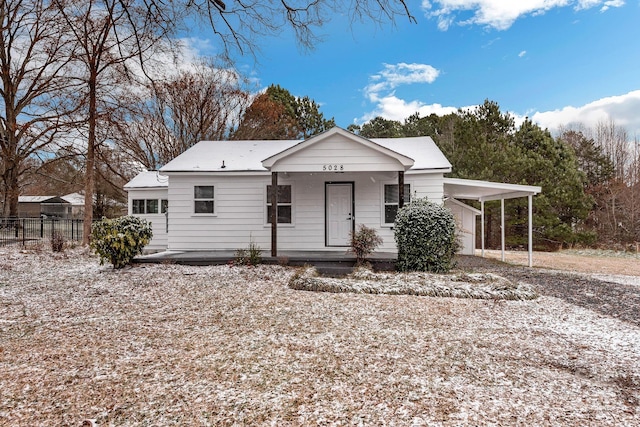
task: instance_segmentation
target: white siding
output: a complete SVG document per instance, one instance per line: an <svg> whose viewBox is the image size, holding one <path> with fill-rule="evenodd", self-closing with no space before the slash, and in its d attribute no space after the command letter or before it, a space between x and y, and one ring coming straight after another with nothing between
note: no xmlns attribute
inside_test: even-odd
<svg viewBox="0 0 640 427"><path fill-rule="evenodd" d="M166 224L167 215L159 213L157 214L135 214L134 216L145 219L151 223L153 235L152 239L149 244L144 248L147 250L163 250L167 248L167 240L168 240ZM129 189L128 194L128 214L133 216L132 209L132 200L137 199L154 199L158 200L158 209L160 212L160 200L169 198L167 188L159 189L139 188L141 189Z"/></svg>
<svg viewBox="0 0 640 427"><path fill-rule="evenodd" d="M450 199L445 202L445 206L449 208L454 215L462 248L459 252L464 255L475 255L476 216L476 212L472 208L461 203Z"/></svg>
<svg viewBox="0 0 640 427"><path fill-rule="evenodd" d="M168 249L173 250L234 250L247 247L252 240L265 251L270 251L271 229L266 217L266 186L271 184L271 176L266 174L250 176L194 175L193 176L175 175L170 176L169 197L169 230ZM325 247L325 182L350 182L354 183L355 205L355 223L377 228L384 242L378 251L396 251L392 228L380 226L384 221L382 204L383 184L397 182L397 172L362 172L358 173L279 173L278 184L292 184L292 224L278 224L278 249L283 251L306 250L337 250ZM442 173L418 173L405 176L405 182L412 185L412 196L425 197L441 203L443 194ZM193 215L193 187L197 185L214 185L215 215Z"/></svg>
<svg viewBox="0 0 640 427"><path fill-rule="evenodd" d="M324 140L292 154L276 162L272 169L274 171L288 171L293 172L312 171L325 172L329 167L336 168L342 172L365 171L390 171L403 170L403 167L398 160L388 155L341 135L337 135L329 140Z"/></svg>

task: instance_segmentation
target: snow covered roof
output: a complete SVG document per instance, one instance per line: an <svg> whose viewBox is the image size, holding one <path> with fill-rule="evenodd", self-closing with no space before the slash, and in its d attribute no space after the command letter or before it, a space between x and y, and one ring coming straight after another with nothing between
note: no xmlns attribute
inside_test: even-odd
<svg viewBox="0 0 640 427"><path fill-rule="evenodd" d="M264 161L276 157L286 151L296 147L296 151L303 149L307 143L312 143L320 136L316 136L305 141L297 140L265 140L243 141L201 141L180 155L160 169L161 172L264 172L268 170L263 164ZM451 165L430 137L396 138L384 138L366 139L352 134L340 128L333 128L325 133L330 137L335 134L343 135L348 134L355 140L377 144L385 150L391 150L399 156L412 159L413 165L410 170L417 170L440 169L450 170Z"/></svg>
<svg viewBox="0 0 640 427"><path fill-rule="evenodd" d="M180 172L184 171L199 172L210 172L267 171L262 165L263 160L300 143L300 140L253 140L249 141L201 141L180 155L160 169L161 172Z"/></svg>
<svg viewBox="0 0 640 427"><path fill-rule="evenodd" d="M162 175L157 171L143 171L137 175L123 187L126 191L132 188L164 188L168 187L168 177Z"/></svg>
<svg viewBox="0 0 640 427"><path fill-rule="evenodd" d="M85 198L83 194L76 192L75 193L71 193L60 197L62 198L62 199L69 203L73 205L84 205L84 200Z"/></svg>
<svg viewBox="0 0 640 427"><path fill-rule="evenodd" d="M46 202L55 203L59 203L62 201L56 196L19 196L18 201L20 203L41 203Z"/></svg>
<svg viewBox="0 0 640 427"><path fill-rule="evenodd" d="M452 165L437 146L431 137L425 136L420 137L390 138L374 138L370 140L386 148L407 156L413 159L414 163L410 170L451 169Z"/></svg>

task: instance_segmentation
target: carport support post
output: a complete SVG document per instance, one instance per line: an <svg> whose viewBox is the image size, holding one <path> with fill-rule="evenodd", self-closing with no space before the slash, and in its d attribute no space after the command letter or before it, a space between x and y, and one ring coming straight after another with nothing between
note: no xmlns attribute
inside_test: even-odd
<svg viewBox="0 0 640 427"><path fill-rule="evenodd" d="M404 171L399 171L398 174L398 198L399 196L398 205L398 209L402 208L404 205L405 198L404 187Z"/></svg>
<svg viewBox="0 0 640 427"><path fill-rule="evenodd" d="M271 257L277 257L277 210L278 176L278 172L272 172L272 176L271 193L270 202L272 207L271 216Z"/></svg>
<svg viewBox="0 0 640 427"><path fill-rule="evenodd" d="M532 235L532 202L533 196L528 194L528 265L530 268L533 267L533 261L532 254L533 256Z"/></svg>
<svg viewBox="0 0 640 427"><path fill-rule="evenodd" d="M501 261L504 262L505 260L505 208L504 199L501 199Z"/></svg>
<svg viewBox="0 0 640 427"><path fill-rule="evenodd" d="M484 200L481 200L481 252L481 256L484 257L485 255L485 217Z"/></svg>

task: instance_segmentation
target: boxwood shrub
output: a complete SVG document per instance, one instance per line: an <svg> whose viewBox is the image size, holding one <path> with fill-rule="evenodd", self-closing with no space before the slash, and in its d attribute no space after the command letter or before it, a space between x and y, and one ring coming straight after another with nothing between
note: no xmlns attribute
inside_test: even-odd
<svg viewBox="0 0 640 427"><path fill-rule="evenodd" d="M429 201L425 199L415 199L409 204L398 210L394 225L394 236L398 250L397 269L401 271L426 271L434 273L446 273L453 267L454 256L459 247L456 234L455 220L451 211L443 206Z"/></svg>
<svg viewBox="0 0 640 427"><path fill-rule="evenodd" d="M131 263L134 257L142 253L144 246L148 244L152 237L152 229L150 223L146 220L133 216L125 216L114 219L103 218L99 221L92 223L91 247L100 257L101 264L108 260L115 268L121 268Z"/></svg>

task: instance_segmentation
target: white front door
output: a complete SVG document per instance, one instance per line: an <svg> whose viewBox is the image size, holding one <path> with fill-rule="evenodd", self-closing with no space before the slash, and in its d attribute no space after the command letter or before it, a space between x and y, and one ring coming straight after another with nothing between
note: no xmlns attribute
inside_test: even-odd
<svg viewBox="0 0 640 427"><path fill-rule="evenodd" d="M353 183L328 183L326 186L326 222L327 246L350 246L350 234L353 228Z"/></svg>

